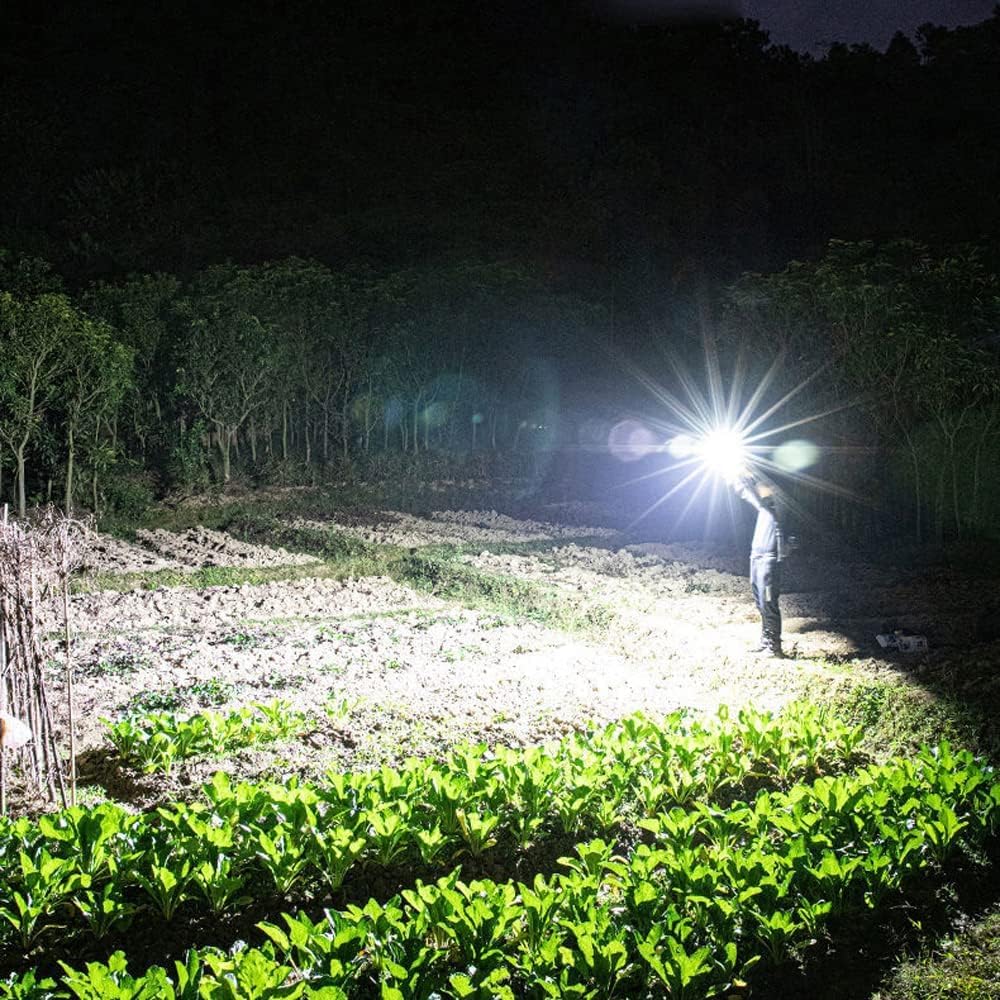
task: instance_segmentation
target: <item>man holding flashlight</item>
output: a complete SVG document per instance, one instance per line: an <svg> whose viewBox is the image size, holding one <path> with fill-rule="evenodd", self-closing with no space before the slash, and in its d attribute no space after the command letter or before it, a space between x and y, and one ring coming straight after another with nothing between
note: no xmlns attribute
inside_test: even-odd
<svg viewBox="0 0 1000 1000"><path fill-rule="evenodd" d="M772 657L783 657L781 636L782 626L779 602L781 583L781 565L784 555L784 536L776 513L774 493L770 485L757 480L742 468L728 479L738 496L756 509L757 517L751 546L750 565L750 578L753 596L761 616L762 628L760 642L753 652L769 652Z"/></svg>

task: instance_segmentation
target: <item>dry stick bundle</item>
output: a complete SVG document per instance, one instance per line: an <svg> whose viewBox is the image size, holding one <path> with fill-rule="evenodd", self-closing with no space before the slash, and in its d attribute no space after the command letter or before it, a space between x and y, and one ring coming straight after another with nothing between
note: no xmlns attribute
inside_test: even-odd
<svg viewBox="0 0 1000 1000"><path fill-rule="evenodd" d="M78 543L88 528L80 522L68 519L49 509L27 521L16 521L8 516L6 505L0 517L0 664L0 710L28 725L34 739L16 753L5 748L0 764L5 766L10 756L39 790L47 789L50 800L55 801L57 792L64 807L67 803L65 783L44 679L45 650L42 636L53 623L53 598L58 591L62 598L70 742L70 779L71 801L75 802L75 721L68 589L70 573L77 563ZM6 767L0 765L0 792L6 806Z"/></svg>
<svg viewBox="0 0 1000 1000"><path fill-rule="evenodd" d="M8 701L6 677L7 673L7 656L6 633L4 626L4 614L5 601L0 590L0 721L0 766L0 816L5 816L7 811L6 744L6 718L8 710ZM7 509L5 505L2 518L6 521Z"/></svg>

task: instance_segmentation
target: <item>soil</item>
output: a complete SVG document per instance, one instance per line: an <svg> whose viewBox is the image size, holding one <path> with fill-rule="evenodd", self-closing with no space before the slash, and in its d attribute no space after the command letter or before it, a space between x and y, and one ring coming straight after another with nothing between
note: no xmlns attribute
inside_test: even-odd
<svg viewBox="0 0 1000 1000"><path fill-rule="evenodd" d="M138 710L198 711L280 698L311 717L311 730L301 739L227 759L227 770L247 778L321 775L327 768L361 769L437 752L462 739L523 745L556 738L573 729L640 711L655 716L683 707L711 713L722 703L776 709L828 675L830 663L866 671L920 671L936 656L967 647L984 600L1000 598L1000 583L932 573L920 578L887 568L812 555L789 562L782 596L786 660L752 655L760 623L747 587L745 554L709 545L633 542L618 549L615 529L513 518L495 511L439 511L424 516L377 510L345 514L309 524L350 532L374 544L474 546L461 560L482 573L538 582L598 621L611 610L614 623L603 643L533 623L470 610L379 577L345 581L314 577L252 585L88 592L72 598L80 772L98 797L108 793L144 807L196 785L220 765L218 761L187 762L166 779L124 775L106 738L106 723ZM103 536L93 539L84 573L218 566L304 565L317 560L198 527L182 533L139 531L137 545ZM903 657L879 650L874 635L896 627L927 634L935 651L931 656ZM51 696L62 736L67 728L62 655L54 646ZM505 551L512 543L536 543L528 554Z"/></svg>
<svg viewBox="0 0 1000 1000"><path fill-rule="evenodd" d="M335 519L318 521L305 519L293 522L295 526L338 530L369 543L393 545L410 548L434 545L490 544L546 542L570 538L616 538L620 532L613 528L571 525L514 518L493 510L481 511L436 511L424 516L388 511L379 511L373 514L342 514Z"/></svg>
<svg viewBox="0 0 1000 1000"><path fill-rule="evenodd" d="M88 538L88 547L82 555L81 570L84 574L111 573L137 573L161 570L185 571L190 572L209 567L269 567L285 565L305 565L319 561L315 557L282 549L250 544L224 533L199 526L180 533L157 529L136 531L136 543L107 535L91 534Z"/></svg>

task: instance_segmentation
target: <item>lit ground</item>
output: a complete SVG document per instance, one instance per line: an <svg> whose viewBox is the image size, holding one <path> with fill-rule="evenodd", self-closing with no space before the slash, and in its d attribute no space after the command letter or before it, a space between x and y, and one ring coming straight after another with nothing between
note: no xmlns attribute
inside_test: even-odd
<svg viewBox="0 0 1000 1000"><path fill-rule="evenodd" d="M612 529L539 520L521 521L490 511L444 511L423 517L378 510L282 522L312 533L356 538L378 553L390 545L412 553L448 551L446 565L494 579L535 586L595 628L580 628L519 614L516 602L473 608L381 575L338 581L317 558L199 528L139 532L134 542L95 538L84 573L148 574L135 582L153 586L157 569L190 572L209 567L294 568L294 578L199 587L176 575L170 587L95 591L72 598L81 773L95 798L108 794L144 805L197 784L219 766L217 759L183 764L169 778L124 776L105 737L105 722L139 710L197 711L281 698L310 716L309 730L295 741L237 754L224 765L244 777L322 774L327 768L356 769L431 753L464 739L523 744L555 738L571 729L641 710L656 717L681 707L711 713L721 704L776 708L815 689L888 673L916 678L930 661L974 637L984 581L916 580L865 564L802 557L789 566L784 595L786 660L750 655L760 625L745 582L745 556L700 545L623 541ZM936 652L929 658L881 654L873 636L887 625L928 633ZM65 702L61 670L53 670L51 695L64 730Z"/></svg>

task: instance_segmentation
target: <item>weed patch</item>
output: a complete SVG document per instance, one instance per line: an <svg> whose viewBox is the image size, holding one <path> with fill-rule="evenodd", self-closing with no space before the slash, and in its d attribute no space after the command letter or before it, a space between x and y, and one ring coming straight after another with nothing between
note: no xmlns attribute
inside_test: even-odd
<svg viewBox="0 0 1000 1000"><path fill-rule="evenodd" d="M527 619L546 626L573 631L602 632L610 628L615 619L614 612L605 608L581 609L557 592L532 581L483 573L460 563L429 558L420 553L403 556L393 568L394 578L417 589L457 601L468 607L495 612L502 617Z"/></svg>
<svg viewBox="0 0 1000 1000"><path fill-rule="evenodd" d="M946 941L934 952L903 963L872 1000L994 1000L1000 992L1000 913L994 912L959 936Z"/></svg>
<svg viewBox="0 0 1000 1000"><path fill-rule="evenodd" d="M989 749L982 745L982 721L968 704L946 695L940 695L913 684L901 681L865 680L852 686L849 692L837 701L837 712L847 722L860 726L865 734L864 747L872 755L881 758L915 753L922 745L931 745L944 738L957 745L968 746L979 752Z"/></svg>

